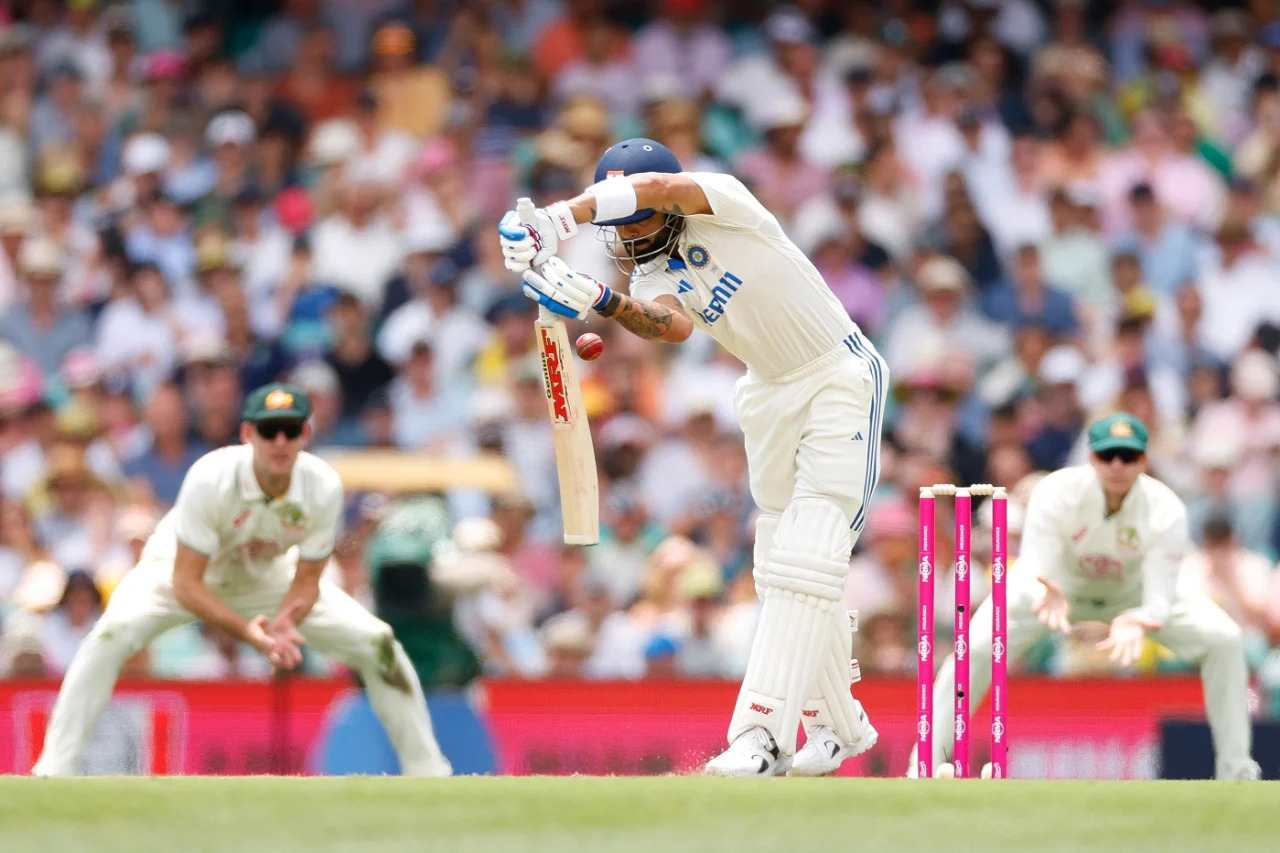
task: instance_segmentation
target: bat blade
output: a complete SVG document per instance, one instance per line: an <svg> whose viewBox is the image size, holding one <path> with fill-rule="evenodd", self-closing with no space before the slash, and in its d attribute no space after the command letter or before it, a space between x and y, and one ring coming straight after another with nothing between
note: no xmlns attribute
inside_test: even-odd
<svg viewBox="0 0 1280 853"><path fill-rule="evenodd" d="M543 372L544 386L553 433L554 449L559 484L565 544L590 545L599 543L599 491L594 449L588 421L584 411L581 388L571 353L564 321L543 309L535 323L535 331Z"/></svg>

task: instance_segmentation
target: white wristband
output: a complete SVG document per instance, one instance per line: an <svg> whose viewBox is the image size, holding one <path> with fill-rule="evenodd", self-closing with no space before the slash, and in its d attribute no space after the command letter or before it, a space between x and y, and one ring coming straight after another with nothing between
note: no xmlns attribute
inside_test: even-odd
<svg viewBox="0 0 1280 853"><path fill-rule="evenodd" d="M634 186L625 176L617 176L600 181L587 188L587 192L591 193L596 201L596 215L593 222L606 222L630 216L637 211L638 200Z"/></svg>
<svg viewBox="0 0 1280 853"><path fill-rule="evenodd" d="M574 236L579 230L573 213L567 201L559 201L550 205L545 209L553 224L558 239L563 240Z"/></svg>

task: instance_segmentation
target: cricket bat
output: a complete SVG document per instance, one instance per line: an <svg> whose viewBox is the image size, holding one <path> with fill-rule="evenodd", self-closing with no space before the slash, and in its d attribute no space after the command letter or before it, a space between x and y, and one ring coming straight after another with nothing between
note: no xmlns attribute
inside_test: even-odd
<svg viewBox="0 0 1280 853"><path fill-rule="evenodd" d="M593 443L587 418L583 409L582 395L565 324L562 318L541 306L534 328L543 371L544 386L553 433L554 449L561 503L564 543L572 545L592 545L599 543L599 490ZM516 210L522 222L531 224L535 207L530 198L520 198Z"/></svg>

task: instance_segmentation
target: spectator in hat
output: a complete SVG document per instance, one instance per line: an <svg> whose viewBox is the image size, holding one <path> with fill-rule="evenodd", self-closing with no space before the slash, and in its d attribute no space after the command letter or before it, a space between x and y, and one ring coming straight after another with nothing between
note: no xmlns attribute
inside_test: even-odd
<svg viewBox="0 0 1280 853"><path fill-rule="evenodd" d="M386 190L367 167L354 167L345 171L337 190L337 208L334 213L316 225L311 234L314 251L314 277L359 297L368 312L377 312L381 306L387 284L403 261L403 248L388 217L385 202Z"/></svg>
<svg viewBox="0 0 1280 853"><path fill-rule="evenodd" d="M395 374L392 367L379 356L372 345L368 312L360 300L351 293L342 293L329 311L328 320L331 332L331 344L325 359L338 375L342 391L343 417L358 417L371 394L390 383Z"/></svg>
<svg viewBox="0 0 1280 853"><path fill-rule="evenodd" d="M157 503L167 507L174 503L184 475L192 463L211 449L207 444L190 434L188 415L180 387L169 382L155 387L146 403L144 420L147 437L146 449L125 463L124 472L129 479L142 484Z"/></svg>
<svg viewBox="0 0 1280 853"><path fill-rule="evenodd" d="M243 388L240 378L240 370L224 337L214 333L206 332L190 336L182 343L180 352L182 384L192 416L195 435L212 449L238 443L238 430L240 422L240 405Z"/></svg>
<svg viewBox="0 0 1280 853"><path fill-rule="evenodd" d="M601 541L598 546L589 550L586 556L592 574L608 587L614 599L625 604L631 602L641 590L649 554L665 537L664 531L652 520L637 491L624 486L612 488L602 508Z"/></svg>
<svg viewBox="0 0 1280 853"><path fill-rule="evenodd" d="M249 115L237 108L216 113L209 122L204 132L204 145L215 168L214 184L197 205L196 220L201 226L230 227L232 216L231 208L239 194L254 181L253 166L258 130Z"/></svg>
<svg viewBox="0 0 1280 853"><path fill-rule="evenodd" d="M27 236L37 225L36 211L25 196L15 193L0 198L0 311L8 310L19 297L19 252Z"/></svg>
<svg viewBox="0 0 1280 853"><path fill-rule="evenodd" d="M429 139L442 128L449 99L449 87L443 71L439 67L416 64L417 40L410 28L401 23L392 21L382 25L373 34L370 44L371 55L369 85L376 98L380 127L404 131L417 139Z"/></svg>
<svg viewBox="0 0 1280 853"><path fill-rule="evenodd" d="M488 341L477 355L472 368L475 383L478 387L501 386L518 374L523 364L532 363L537 359L534 336L528 333L536 313L529 300L517 293L509 293L497 297L489 307L484 318L492 328Z"/></svg>
<svg viewBox="0 0 1280 853"><path fill-rule="evenodd" d="M919 268L916 279L920 302L904 310L891 325L884 348L885 356L893 375L907 375L919 368L942 362L951 357L963 357L973 362L978 372L983 372L1008 350L1007 334L973 309L970 293L970 278L962 266L952 258L940 255L927 259Z"/></svg>
<svg viewBox="0 0 1280 853"><path fill-rule="evenodd" d="M0 319L0 335L25 354L31 357L46 375L55 375L63 360L70 351L90 340L92 331L89 319L82 310L61 304L58 291L64 269L64 257L52 241L39 238L25 241L19 254L18 269L27 292L27 299L10 307Z"/></svg>
<svg viewBox="0 0 1280 853"><path fill-rule="evenodd" d="M822 192L827 183L827 171L804 158L799 146L800 138L810 114L803 99L797 96L760 100L748 112L748 117L764 136L764 145L742 152L735 164L735 170L752 186L763 204L786 224L790 223L799 207Z"/></svg>
<svg viewBox="0 0 1280 853"><path fill-rule="evenodd" d="M94 475L88 466L84 447L68 442L55 444L48 452L46 477L25 497L33 518L37 538L48 550L52 559L62 566L90 569L120 546L114 539L113 518L113 497L106 483Z"/></svg>
<svg viewBox="0 0 1280 853"><path fill-rule="evenodd" d="M529 587L539 602L545 602L550 598L561 574L577 566L570 561L562 560L557 548L545 540L539 541L531 536L531 525L536 513L536 506L523 491L511 491L495 495L491 500L490 518L500 531L500 541L496 550L509 561L511 568Z"/></svg>
<svg viewBox="0 0 1280 853"><path fill-rule="evenodd" d="M288 382L298 387L306 393L313 407L310 421L312 433L311 445L316 447L357 446L363 443L358 424L355 419L343 418L341 388L336 371L327 363L318 359L312 359L298 365L289 373Z"/></svg>

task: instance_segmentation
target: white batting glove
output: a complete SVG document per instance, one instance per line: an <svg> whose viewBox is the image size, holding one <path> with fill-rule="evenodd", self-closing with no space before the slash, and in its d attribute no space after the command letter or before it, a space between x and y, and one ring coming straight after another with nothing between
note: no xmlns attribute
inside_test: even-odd
<svg viewBox="0 0 1280 853"><path fill-rule="evenodd" d="M548 207L535 210L532 223L523 223L514 209L503 216L498 228L505 266L513 272L520 273L543 264L555 256L561 240L571 237L577 233L578 227L566 202L558 202Z"/></svg>
<svg viewBox="0 0 1280 853"><path fill-rule="evenodd" d="M612 295L611 288L588 275L574 271L559 258L553 257L534 269L525 271L522 291L527 297L560 316L579 319L585 319L591 309L601 307Z"/></svg>

